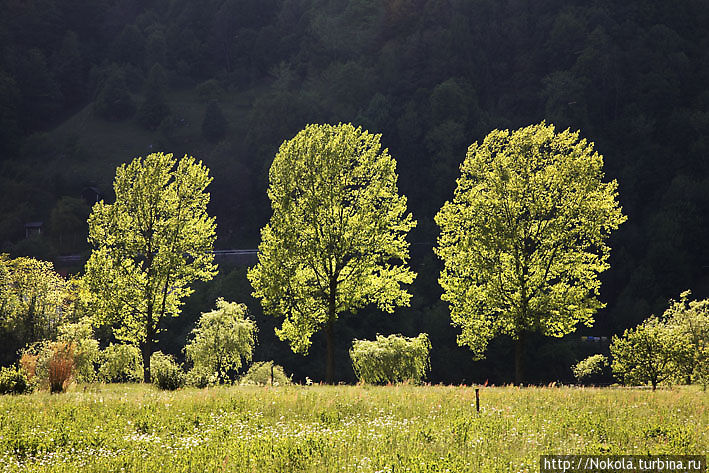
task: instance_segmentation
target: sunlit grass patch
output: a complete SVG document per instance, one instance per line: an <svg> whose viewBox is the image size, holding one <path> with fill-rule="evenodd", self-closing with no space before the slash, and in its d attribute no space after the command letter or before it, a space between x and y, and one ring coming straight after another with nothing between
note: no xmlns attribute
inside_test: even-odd
<svg viewBox="0 0 709 473"><path fill-rule="evenodd" d="M549 453L704 453L709 445L709 414L706 393L690 388L656 391L624 389L530 388L481 388L481 412L476 413L474 388L434 386L350 386L224 387L167 392L137 384L95 385L77 385L64 395L40 394L0 397L0 470L5 471L166 471L313 471L385 472L390 471L538 471L538 456Z"/></svg>

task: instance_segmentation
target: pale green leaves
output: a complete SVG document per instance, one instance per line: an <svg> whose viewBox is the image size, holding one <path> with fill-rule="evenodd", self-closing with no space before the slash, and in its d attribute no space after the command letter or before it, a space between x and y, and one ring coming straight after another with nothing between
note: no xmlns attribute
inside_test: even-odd
<svg viewBox="0 0 709 473"><path fill-rule="evenodd" d="M0 254L0 326L8 330L16 330L23 340L30 342L53 336L58 326L70 308L70 287L66 280L56 273L52 263L27 257L10 258L5 254Z"/></svg>
<svg viewBox="0 0 709 473"><path fill-rule="evenodd" d="M253 320L247 318L247 309L245 305L218 299L216 310L202 314L195 328L192 332L193 338L185 348L186 357L193 363L194 369L211 375L215 374L219 379L224 380L229 370L238 370L244 364L250 362L256 341L257 326Z"/></svg>
<svg viewBox="0 0 709 473"><path fill-rule="evenodd" d="M590 326L596 310L602 306L597 298L600 285L598 274L609 268L607 238L625 219L617 202L617 182L603 182L603 160L590 143L568 130L556 134L553 126L542 123L512 132L496 130L490 133L481 144L472 144L463 163L452 203L447 201L435 219L441 231L436 251L445 264L439 280L444 290L443 299L449 303L453 323L461 328L459 343L469 345L476 358L481 358L490 339L501 333L517 338L524 331L534 331L551 336L562 336L572 331L579 322Z"/></svg>
<svg viewBox="0 0 709 473"><path fill-rule="evenodd" d="M427 333L423 333L415 337L404 337L400 335L391 335L387 337L378 334L375 340L354 340L350 351L350 355L355 373L360 380L370 384L403 381L421 382L430 368L429 354L431 347Z"/></svg>
<svg viewBox="0 0 709 473"><path fill-rule="evenodd" d="M394 159L381 146L379 137L348 124L334 125L309 125L292 139L282 144L275 158L269 174L270 183L268 193L274 211L270 221L262 231L262 241L259 247L259 263L249 273L255 296L261 298L266 313L284 317L283 325L277 332L282 339L288 340L295 351L307 352L312 334L344 312L352 312L372 302L383 310L391 313L395 307L409 304L410 294L401 286L412 282L416 275L405 265L410 257L405 236L416 223L406 209L406 198L398 193Z"/></svg>
<svg viewBox="0 0 709 473"><path fill-rule="evenodd" d="M142 342L155 336L159 329L159 323L164 316L177 316L183 300L192 292L189 285L196 280L210 280L216 272L211 251L216 236L214 219L206 213L209 197L206 188L211 181L207 168L187 155L178 162L171 154L155 153L120 166L117 170L114 185L116 200L114 204L96 203L89 219L89 241L95 248L86 266L87 279L95 296L93 302L98 321L118 324L115 334L120 339L133 343Z"/></svg>

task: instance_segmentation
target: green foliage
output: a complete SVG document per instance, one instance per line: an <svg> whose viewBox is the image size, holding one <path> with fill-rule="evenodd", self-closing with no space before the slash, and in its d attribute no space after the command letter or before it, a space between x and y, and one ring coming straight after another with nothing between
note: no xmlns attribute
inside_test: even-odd
<svg viewBox="0 0 709 473"><path fill-rule="evenodd" d="M191 386L202 389L208 387L213 386L218 384L220 380L215 372L202 367L194 367L188 371L185 376L185 384Z"/></svg>
<svg viewBox="0 0 709 473"><path fill-rule="evenodd" d="M239 380L239 384L244 385L270 385L272 381L270 377L273 372L273 386L284 386L292 384L291 377L286 374L283 367L274 363L273 361L266 361L264 362L256 362L251 365L249 369Z"/></svg>
<svg viewBox="0 0 709 473"><path fill-rule="evenodd" d="M695 381L701 382L705 389L709 383L709 299L701 300L688 300L692 292L688 290L682 293L679 301L671 301L668 309L664 312L663 317L666 321L667 327L676 343L678 376L685 379L677 379L678 382L686 381L690 382Z"/></svg>
<svg viewBox="0 0 709 473"><path fill-rule="evenodd" d="M409 246L404 237L416 223L406 209L406 198L398 193L394 159L381 146L379 137L348 124L340 125L309 125L292 139L282 144L270 169L268 194L273 212L270 222L262 229L258 264L247 273L256 297L261 298L265 313L285 318L277 333L282 340L287 340L295 352L307 353L314 333L324 328L329 341L328 381L333 382L333 342L332 327L341 313L354 311L372 303L387 312L409 304L411 295L401 286L413 282L415 273L408 268Z"/></svg>
<svg viewBox="0 0 709 473"><path fill-rule="evenodd" d="M597 377L602 374L604 370L608 365L608 360L603 354L594 354L580 361L572 367L572 369L574 376L579 383L587 382Z"/></svg>
<svg viewBox="0 0 709 473"><path fill-rule="evenodd" d="M66 324L59 327L58 341L65 342L73 344L74 379L78 382L93 382L96 376L95 364L99 362L99 343L94 337L93 330L89 320L83 320L76 323Z"/></svg>
<svg viewBox="0 0 709 473"><path fill-rule="evenodd" d="M211 142L219 142L226 134L228 123L221 109L216 101L210 101L206 108L201 128L203 137Z"/></svg>
<svg viewBox="0 0 709 473"><path fill-rule="evenodd" d="M68 291L67 282L55 271L52 263L27 257L11 259L5 254L0 254L0 324L4 330L13 334L24 345L45 338L52 338L56 333L56 328L61 319L68 311L69 307L67 303Z"/></svg>
<svg viewBox="0 0 709 473"><path fill-rule="evenodd" d="M678 349L678 341L662 319L655 316L651 316L634 329L627 329L622 337L614 336L610 346L612 361L611 367L615 376L625 384L651 384L654 391L659 383L672 381L677 373Z"/></svg>
<svg viewBox="0 0 709 473"><path fill-rule="evenodd" d="M600 285L598 275L609 267L607 237L626 219L617 203L617 181L603 182L603 160L590 143L568 130L556 134L553 126L543 123L512 131L494 130L480 144L474 143L468 150L452 201L446 202L435 218L441 232L436 250L444 264L439 281L444 291L442 299L449 303L453 324L461 328L457 343L470 347L476 359L483 358L489 341L497 335L508 335L517 340L523 339L525 332L535 331L548 336L560 337L573 331L578 323L592 325L594 312L604 305L597 299Z"/></svg>
<svg viewBox="0 0 709 473"><path fill-rule="evenodd" d="M152 353L151 362L151 366L154 384L161 389L166 390L174 390L183 387L186 381L184 372L171 355L166 355L159 351Z"/></svg>
<svg viewBox="0 0 709 473"><path fill-rule="evenodd" d="M143 369L140 349L133 345L123 344L111 344L101 352L101 364L99 370L99 378L105 382L136 382L141 380Z"/></svg>
<svg viewBox="0 0 709 473"><path fill-rule="evenodd" d="M32 391L32 386L23 371L19 368L13 366L11 367L4 367L0 368L0 394L24 394Z"/></svg>
<svg viewBox="0 0 709 473"><path fill-rule="evenodd" d="M220 381L225 381L228 377L228 372L240 369L245 364L251 361L256 339L257 327L255 322L247 317L247 305L233 302L228 302L220 298L216 302L217 309L209 312L202 313L196 327L192 332L193 337L184 348L187 358L198 372L204 372L216 375Z"/></svg>
<svg viewBox="0 0 709 473"><path fill-rule="evenodd" d="M117 121L126 119L132 116L135 112L136 108L131 95L128 89L124 73L120 68L114 68L107 79L106 79L97 96L94 105L94 110L97 115L105 119Z"/></svg>
<svg viewBox="0 0 709 473"><path fill-rule="evenodd" d="M150 382L150 357L164 318L178 316L184 299L192 293L190 286L196 280L207 281L217 272L211 252L215 238L215 221L205 211L210 198L205 188L211 181L206 167L187 156L178 162L169 154L155 153L120 166L117 170L114 185L116 200L114 204L96 203L89 219L89 242L95 247L86 265L86 278L93 295L92 306L96 323L115 324L116 339L141 346L144 366L144 381Z"/></svg>
<svg viewBox="0 0 709 473"><path fill-rule="evenodd" d="M74 359L76 351L76 343L72 342L45 340L27 345L21 352L21 362L25 368L23 361L30 359L32 376L25 370L30 382L34 386L54 392L64 392L72 381L76 381L76 373Z"/></svg>
<svg viewBox="0 0 709 473"><path fill-rule="evenodd" d="M431 347L427 333L422 333L415 337L404 337L400 335L391 335L387 337L378 334L375 340L354 340L350 353L355 373L361 381L372 384L408 381L419 383L423 380L430 368L429 354Z"/></svg>

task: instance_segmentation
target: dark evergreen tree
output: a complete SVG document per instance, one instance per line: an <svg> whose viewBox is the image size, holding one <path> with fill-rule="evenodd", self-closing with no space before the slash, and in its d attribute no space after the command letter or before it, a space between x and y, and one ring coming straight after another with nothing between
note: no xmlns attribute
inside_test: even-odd
<svg viewBox="0 0 709 473"><path fill-rule="evenodd" d="M228 123L221 109L216 101L210 101L206 108L202 124L202 133L205 139L212 142L217 142L224 138L226 134Z"/></svg>
<svg viewBox="0 0 709 473"><path fill-rule="evenodd" d="M94 111L101 117L105 119L114 121L121 120L131 117L135 112L135 105L126 84L125 76L122 69L118 68L114 68L104 83L99 92L94 105Z"/></svg>
<svg viewBox="0 0 709 473"><path fill-rule="evenodd" d="M156 130L164 119L171 113L165 97L167 77L164 68L156 62L151 69L145 88L145 98L138 110L136 118L143 127L149 130Z"/></svg>

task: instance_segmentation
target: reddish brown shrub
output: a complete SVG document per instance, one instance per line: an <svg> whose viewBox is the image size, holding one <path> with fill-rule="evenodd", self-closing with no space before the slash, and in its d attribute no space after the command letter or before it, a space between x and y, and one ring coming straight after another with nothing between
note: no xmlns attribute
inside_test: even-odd
<svg viewBox="0 0 709 473"><path fill-rule="evenodd" d="M53 353L48 362L48 372L50 392L55 393L64 392L70 383L74 365L74 359L75 343L69 343L57 342L52 347Z"/></svg>
<svg viewBox="0 0 709 473"><path fill-rule="evenodd" d="M39 356L28 353L24 353L21 358L19 362L22 370L25 374L29 382L32 382L36 375L37 364Z"/></svg>

